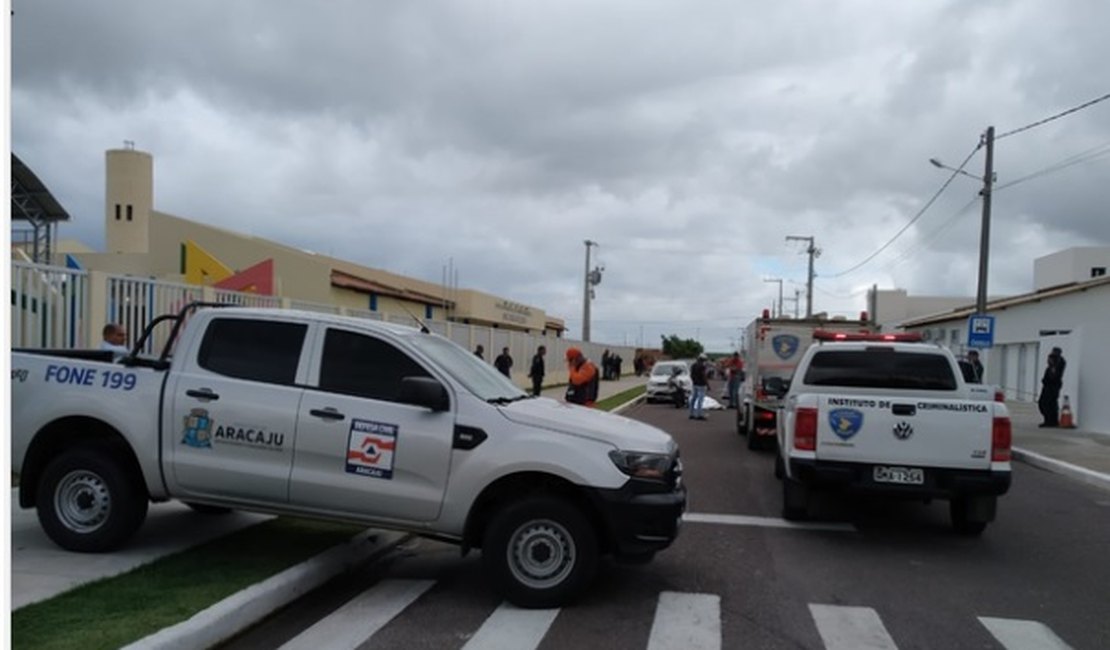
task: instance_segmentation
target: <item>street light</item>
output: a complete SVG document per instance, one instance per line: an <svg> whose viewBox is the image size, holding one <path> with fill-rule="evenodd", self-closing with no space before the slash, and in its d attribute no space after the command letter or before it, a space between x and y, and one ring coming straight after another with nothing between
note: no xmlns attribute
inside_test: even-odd
<svg viewBox="0 0 1110 650"><path fill-rule="evenodd" d="M985 172L982 178L977 177L962 170L946 166L934 157L928 161L938 168L945 169L973 178L983 183L983 188L980 192L983 199L981 226L979 264L975 314L981 315L986 313L987 285L991 208L991 188L994 181L993 162L994 127L990 126L982 137L981 145L985 145L986 149L985 164Z"/></svg>

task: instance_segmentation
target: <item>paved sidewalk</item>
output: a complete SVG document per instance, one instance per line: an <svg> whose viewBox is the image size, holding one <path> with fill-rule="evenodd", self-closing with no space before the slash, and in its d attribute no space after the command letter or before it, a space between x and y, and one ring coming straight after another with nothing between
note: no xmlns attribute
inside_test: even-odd
<svg viewBox="0 0 1110 650"><path fill-rule="evenodd" d="M1012 421L1014 456L1017 460L1083 481L1110 489L1110 433L1100 433L1082 429L1040 428L1041 417L1034 402L1006 402Z"/></svg>

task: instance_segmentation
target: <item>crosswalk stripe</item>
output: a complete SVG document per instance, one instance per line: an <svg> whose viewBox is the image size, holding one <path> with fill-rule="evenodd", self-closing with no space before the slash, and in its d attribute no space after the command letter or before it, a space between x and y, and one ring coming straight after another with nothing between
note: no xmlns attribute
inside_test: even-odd
<svg viewBox="0 0 1110 650"><path fill-rule="evenodd" d="M386 580L352 599L330 615L322 619L282 646L283 650L353 649L363 643L435 584L432 580Z"/></svg>
<svg viewBox="0 0 1110 650"><path fill-rule="evenodd" d="M883 625L875 609L864 607L853 607L810 604L809 608L823 642L828 650L897 650L897 646Z"/></svg>
<svg viewBox="0 0 1110 650"><path fill-rule="evenodd" d="M1037 621L986 617L979 617L979 620L995 638L1008 650L1070 650L1070 646L1052 632L1050 628Z"/></svg>
<svg viewBox="0 0 1110 650"><path fill-rule="evenodd" d="M505 602L488 618L470 640L464 646L463 650L530 650L538 646L559 613L560 609L540 609L530 610L518 608Z"/></svg>
<svg viewBox="0 0 1110 650"><path fill-rule="evenodd" d="M719 650L721 645L720 596L710 594L682 593L665 591L660 593L648 645L648 650Z"/></svg>
<svg viewBox="0 0 1110 650"><path fill-rule="evenodd" d="M779 518L741 515L702 513L687 513L683 515L683 522L696 523L709 523L745 526L830 531L855 532L856 528L851 524L828 522L794 522Z"/></svg>

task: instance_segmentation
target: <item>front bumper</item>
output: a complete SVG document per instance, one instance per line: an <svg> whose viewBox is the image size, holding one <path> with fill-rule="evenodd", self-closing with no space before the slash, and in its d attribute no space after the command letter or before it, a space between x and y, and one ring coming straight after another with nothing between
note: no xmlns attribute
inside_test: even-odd
<svg viewBox="0 0 1110 650"><path fill-rule="evenodd" d="M605 536L614 555L618 557L640 557L652 554L671 545L677 536L681 525L681 519L686 507L687 497L685 486L680 483L672 489L657 481L631 479L619 489L592 489L591 494L602 521Z"/></svg>
<svg viewBox="0 0 1110 650"><path fill-rule="evenodd" d="M808 485L909 498L932 498L949 499L955 497L982 495L1003 495L1009 490L1012 473L983 470L925 467L925 483L917 485L910 485L875 482L873 478L875 464L791 459L790 464L790 475L796 480Z"/></svg>

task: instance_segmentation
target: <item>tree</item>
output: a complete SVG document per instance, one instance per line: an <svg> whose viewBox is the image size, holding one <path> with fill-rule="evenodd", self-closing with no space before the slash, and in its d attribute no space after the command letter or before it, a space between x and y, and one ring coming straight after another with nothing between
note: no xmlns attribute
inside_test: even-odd
<svg viewBox="0 0 1110 650"><path fill-rule="evenodd" d="M664 354L676 359L687 358L694 358L704 351L702 344L695 340L691 339L679 339L677 335L672 334L669 337L661 335L662 343L662 350Z"/></svg>

